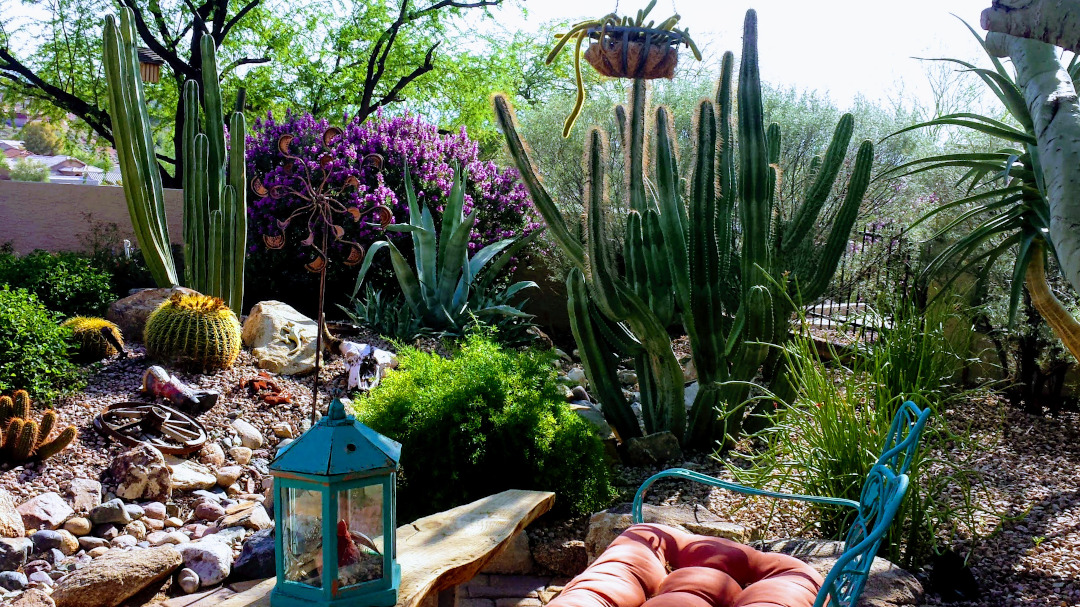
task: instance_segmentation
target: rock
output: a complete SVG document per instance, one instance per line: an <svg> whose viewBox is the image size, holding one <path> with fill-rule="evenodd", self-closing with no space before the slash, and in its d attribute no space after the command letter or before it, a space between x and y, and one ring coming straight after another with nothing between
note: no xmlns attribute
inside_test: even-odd
<svg viewBox="0 0 1080 607"><path fill-rule="evenodd" d="M156 585L167 579L182 563L181 555L170 546L133 551L112 551L101 554L86 566L62 579L57 585L52 595L57 607L115 607L143 590Z"/></svg>
<svg viewBox="0 0 1080 607"><path fill-rule="evenodd" d="M172 527L174 528L183 526L183 520L177 517L168 517L164 522L166 528Z"/></svg>
<svg viewBox="0 0 1080 607"><path fill-rule="evenodd" d="M70 556L78 552L80 545L76 535L65 529L61 529L56 532L61 536L61 542L60 550L66 556Z"/></svg>
<svg viewBox="0 0 1080 607"><path fill-rule="evenodd" d="M28 578L29 583L32 584L44 587L50 587L54 585L54 579L47 573L40 570L29 575Z"/></svg>
<svg viewBox="0 0 1080 607"><path fill-rule="evenodd" d="M204 500L197 505L194 512L195 517L201 520L210 521L216 521L225 515L225 508L218 503L206 500Z"/></svg>
<svg viewBox="0 0 1080 607"><path fill-rule="evenodd" d="M170 298L174 292L187 293L196 293L190 289L183 287L173 287L169 288L146 289L119 300L110 305L106 313L106 319L111 321L118 325L126 341L141 342L146 321L149 315L162 303Z"/></svg>
<svg viewBox="0 0 1080 607"><path fill-rule="evenodd" d="M61 496L54 492L48 492L37 496L20 505L16 509L21 516L23 525L27 530L40 529L47 529L52 530L61 526L68 518L74 514L73 510Z"/></svg>
<svg viewBox="0 0 1080 607"><path fill-rule="evenodd" d="M75 536L84 536L89 534L92 528L91 521L83 517L74 517L65 522L63 529Z"/></svg>
<svg viewBox="0 0 1080 607"><path fill-rule="evenodd" d="M20 538L25 536L25 527L23 523L22 517L17 510L15 499L4 489L0 487L0 538Z"/></svg>
<svg viewBox="0 0 1080 607"><path fill-rule="evenodd" d="M149 519L163 521L167 515L166 506L160 502L149 502L142 505L144 516Z"/></svg>
<svg viewBox="0 0 1080 607"><path fill-rule="evenodd" d="M570 401L581 401L591 403L591 399L586 391L583 386L578 385L572 386Z"/></svg>
<svg viewBox="0 0 1080 607"><path fill-rule="evenodd" d="M876 557L873 561L861 596L858 603L858 607L890 607L921 604L924 591L919 581L910 573L881 557ZM840 541L802 539L782 540L755 543L753 547L766 552L777 552L793 556L807 563L825 577L844 551L844 543Z"/></svg>
<svg viewBox="0 0 1080 607"><path fill-rule="evenodd" d="M215 468L224 465L225 461L225 455L221 446L216 442L206 442L200 450L197 457L199 462Z"/></svg>
<svg viewBox="0 0 1080 607"><path fill-rule="evenodd" d="M584 370L580 367L573 367L567 374L568 379L579 386L584 388L587 380Z"/></svg>
<svg viewBox="0 0 1080 607"><path fill-rule="evenodd" d="M110 548L105 546L100 547L96 547L88 551L88 555L95 559L109 552Z"/></svg>
<svg viewBox="0 0 1080 607"><path fill-rule="evenodd" d="M636 373L632 371L626 370L620 370L617 374L618 379L620 383L626 386L631 386L637 383L638 377Z"/></svg>
<svg viewBox="0 0 1080 607"><path fill-rule="evenodd" d="M27 561L34 548L33 543L30 538L22 537L17 538L0 538L0 571L6 571L15 570L23 566Z"/></svg>
<svg viewBox="0 0 1080 607"><path fill-rule="evenodd" d="M220 520L219 526L224 528L231 527L242 527L257 531L269 528L273 526L273 522L270 518L265 509L261 504L251 502L241 508L230 508L226 510L227 514L224 519Z"/></svg>
<svg viewBox="0 0 1080 607"><path fill-rule="evenodd" d="M276 438L294 438L295 434L291 425L287 422L280 422L273 425L272 430Z"/></svg>
<svg viewBox="0 0 1080 607"><path fill-rule="evenodd" d="M145 517L145 513L144 509L140 506L136 504L125 504L124 508L131 520L137 520L141 519Z"/></svg>
<svg viewBox="0 0 1080 607"><path fill-rule="evenodd" d="M59 532L45 529L35 532L30 538L34 545L34 553L39 554L44 553L54 548L59 549L63 544L63 538Z"/></svg>
<svg viewBox="0 0 1080 607"><path fill-rule="evenodd" d="M295 439L282 439L278 444L277 449L274 456L280 455Z"/></svg>
<svg viewBox="0 0 1080 607"><path fill-rule="evenodd" d="M116 548L130 548L135 546L138 544L138 540L133 536L125 534L123 535L119 535L110 541L110 546Z"/></svg>
<svg viewBox="0 0 1080 607"><path fill-rule="evenodd" d="M151 446L143 444L120 454L110 465L110 473L118 483L117 496L129 500L140 500L164 501L172 497L173 483L170 469L166 464L161 452Z"/></svg>
<svg viewBox="0 0 1080 607"><path fill-rule="evenodd" d="M110 541L119 535L120 535L120 529L115 525L111 523L106 524L95 527L92 531L93 535Z"/></svg>
<svg viewBox="0 0 1080 607"><path fill-rule="evenodd" d="M40 571L49 572L53 570L53 566L46 560L37 560L26 564L23 569L23 571L27 576L35 572Z"/></svg>
<svg viewBox="0 0 1080 607"><path fill-rule="evenodd" d="M163 530L165 526L164 520L160 520L147 517L141 520L146 526L148 531L154 530L157 531Z"/></svg>
<svg viewBox="0 0 1080 607"><path fill-rule="evenodd" d="M263 493L264 500L263 501L264 508L271 514L273 513L274 505L274 494L273 477L267 477L263 479L264 486Z"/></svg>
<svg viewBox="0 0 1080 607"><path fill-rule="evenodd" d="M22 590L27 586L29 582L27 577L24 573L12 571L0 572L0 588L3 588L7 590Z"/></svg>
<svg viewBox="0 0 1080 607"><path fill-rule="evenodd" d="M699 385L697 381L695 381L685 386L684 397L684 402L685 406L688 410L691 409L695 399L699 390Z"/></svg>
<svg viewBox="0 0 1080 607"><path fill-rule="evenodd" d="M43 561L53 565L58 565L66 559L65 555L59 548L52 548L42 553L41 557Z"/></svg>
<svg viewBox="0 0 1080 607"><path fill-rule="evenodd" d="M182 532L177 531L165 533L167 532L156 531L146 536L146 540L153 546L158 546L167 544L176 545L188 543L191 540Z"/></svg>
<svg viewBox="0 0 1080 607"><path fill-rule="evenodd" d="M102 487L100 482L96 480L83 478L77 478L70 481L68 488L68 496L75 511L81 513L87 513L101 503L101 495Z"/></svg>
<svg viewBox="0 0 1080 607"><path fill-rule="evenodd" d="M627 439L624 459L628 465L639 466L648 466L671 461L683 461L683 454L677 438L670 432L659 432L642 437Z"/></svg>
<svg viewBox="0 0 1080 607"><path fill-rule="evenodd" d="M276 573L275 568L275 538L273 529L265 529L256 532L244 542L241 553L233 565L232 577L238 581L274 577Z"/></svg>
<svg viewBox="0 0 1080 607"><path fill-rule="evenodd" d="M193 491L199 489L210 489L216 485L216 478L211 469L203 464L169 455L164 458L170 470L173 489L177 491Z"/></svg>
<svg viewBox="0 0 1080 607"><path fill-rule="evenodd" d="M315 321L303 315L287 304L272 300L260 302L254 305L243 325L242 336L243 344L251 350L259 368L283 375L306 374L314 369L316 341L318 329Z"/></svg>
<svg viewBox="0 0 1080 607"><path fill-rule="evenodd" d="M243 446L253 450L262 448L264 441L262 434L253 426L244 420L239 418L232 421L232 428L235 429L241 440Z"/></svg>
<svg viewBox="0 0 1080 607"><path fill-rule="evenodd" d="M37 589L28 589L11 604L10 607L55 607L55 603L51 597L44 591Z"/></svg>
<svg viewBox="0 0 1080 607"><path fill-rule="evenodd" d="M200 585L204 587L214 585L219 583L229 576L233 560L233 552L231 547L227 542L219 541L212 541L208 538L179 546L178 549L183 557L184 566L194 571L200 577Z"/></svg>
<svg viewBox="0 0 1080 607"><path fill-rule="evenodd" d="M583 572L588 564L588 557L584 543L580 540L565 540L561 541L537 542L532 549L532 555L537 565L561 576L571 578Z"/></svg>
<svg viewBox="0 0 1080 607"><path fill-rule="evenodd" d="M230 455L240 466L247 465L251 460L253 451L247 447L240 446L238 447L234 447L230 449Z"/></svg>
<svg viewBox="0 0 1080 607"><path fill-rule="evenodd" d="M129 535L140 541L145 540L147 531L145 524L141 521L133 521L124 527L124 534Z"/></svg>
<svg viewBox="0 0 1080 607"><path fill-rule="evenodd" d="M244 470L242 466L226 466L217 470L216 476L217 484L222 487L228 487L237 482Z"/></svg>
<svg viewBox="0 0 1080 607"><path fill-rule="evenodd" d="M660 507L643 503L643 518L646 522L665 524L687 532L716 537L721 537L742 543L746 543L758 539L759 531L722 520L719 516L700 505L678 504ZM589 564L596 559L612 541L633 524L631 514L632 503L624 503L594 514L590 517L586 537L584 541Z"/></svg>
<svg viewBox="0 0 1080 607"><path fill-rule="evenodd" d="M198 574L190 568L182 568L177 577L177 582L180 587L185 593L190 594L196 591L200 586L200 579Z"/></svg>
<svg viewBox="0 0 1080 607"><path fill-rule="evenodd" d="M125 525L132 520L121 499L117 498L101 504L97 507L90 511L89 518L90 522L99 525L113 523Z"/></svg>
<svg viewBox="0 0 1080 607"><path fill-rule="evenodd" d="M533 573L534 565L528 535L522 530L514 534L505 548L479 572L479 573L509 575L527 575Z"/></svg>
<svg viewBox="0 0 1080 607"><path fill-rule="evenodd" d="M84 536L79 538L79 544L82 549L89 551L99 547L108 547L108 541L98 537L90 536Z"/></svg>

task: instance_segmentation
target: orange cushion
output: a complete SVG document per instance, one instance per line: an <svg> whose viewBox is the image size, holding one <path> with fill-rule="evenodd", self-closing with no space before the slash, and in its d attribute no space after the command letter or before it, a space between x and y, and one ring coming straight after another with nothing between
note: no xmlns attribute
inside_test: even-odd
<svg viewBox="0 0 1080 607"><path fill-rule="evenodd" d="M824 579L812 568L795 558L783 554L764 553L731 540L689 534L665 525L639 524L631 527L621 534L592 565L568 584L560 595L549 603L548 607L721 607L811 607Z"/></svg>

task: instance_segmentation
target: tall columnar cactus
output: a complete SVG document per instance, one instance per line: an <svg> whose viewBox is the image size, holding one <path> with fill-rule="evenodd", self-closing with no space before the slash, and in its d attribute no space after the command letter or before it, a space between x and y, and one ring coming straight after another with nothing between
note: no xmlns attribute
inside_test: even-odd
<svg viewBox="0 0 1080 607"><path fill-rule="evenodd" d="M46 411L43 415L40 423L30 418L30 402L28 394L22 390L14 392L14 398L0 395L0 455L0 461L24 462L33 459L43 460L63 450L77 437L77 429L71 425L52 437L58 416L55 411Z"/></svg>
<svg viewBox="0 0 1080 607"><path fill-rule="evenodd" d="M737 135L732 133L733 54L725 53L716 101L704 101L697 107L693 170L686 189L679 177L670 113L663 107L655 109L653 164L647 168L645 128L647 117L645 81L634 80L628 109L617 107L627 174L623 199L631 202L623 249L625 273L621 273L609 250L604 217L607 188L604 172L605 135L594 127L588 136L585 159L587 173L585 242L574 239L555 203L540 182L515 125L514 114L505 96L496 96L495 109L513 158L554 239L575 266L567 279L572 327L590 384L610 422L623 439L642 433L618 383L614 364L621 358L634 358L640 384L645 432L670 430L691 446L708 447L717 439L739 437L750 383L776 352L769 346L787 340L793 307L823 294L845 248L869 179L873 150L870 141L860 145L845 198L823 243L810 236L818 230L818 218L846 156L854 122L850 115L843 116L800 206L789 220L781 220L776 201L780 139L779 126L764 127L758 67L756 13L747 11L738 92ZM679 317L689 337L700 384L686 424L683 371L673 353L666 327Z"/></svg>
<svg viewBox="0 0 1080 607"><path fill-rule="evenodd" d="M115 147L123 179L124 192L136 237L146 262L156 284L161 287L179 284L171 249L160 176L156 160L155 144L145 101L138 62L132 11L126 7L120 10L120 25L112 15L105 17L104 38L104 65L108 88L111 120Z"/></svg>
<svg viewBox="0 0 1080 607"><path fill-rule="evenodd" d="M200 40L200 51L202 55L203 105L206 109L205 126L200 119L199 84L192 79L185 82L183 93L185 116L183 131L184 172L183 177L185 219L184 230L185 264L185 282L195 290L223 299L236 314L240 314L242 305L247 226L245 143L246 123L242 112L243 94L242 89L229 122L230 146L226 153L223 111L217 68L215 45L212 35L204 34Z"/></svg>

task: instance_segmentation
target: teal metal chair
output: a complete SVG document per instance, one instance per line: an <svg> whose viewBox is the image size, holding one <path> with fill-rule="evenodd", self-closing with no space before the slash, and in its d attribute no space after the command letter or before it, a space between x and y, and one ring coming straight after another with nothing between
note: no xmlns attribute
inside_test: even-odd
<svg viewBox="0 0 1080 607"><path fill-rule="evenodd" d="M840 607L854 607L863 589L876 553L902 502L908 488L909 480L906 473L914 459L925 424L931 412L929 408L922 409L908 400L901 405L893 419L878 459L866 477L858 502L842 498L810 496L755 489L682 468L666 470L652 476L643 483L635 495L632 512L633 523L643 523L642 504L647 490L654 482L663 478L681 478L745 494L831 505L854 509L857 516L846 534L844 551L826 577L813 606L823 607L827 604Z"/></svg>

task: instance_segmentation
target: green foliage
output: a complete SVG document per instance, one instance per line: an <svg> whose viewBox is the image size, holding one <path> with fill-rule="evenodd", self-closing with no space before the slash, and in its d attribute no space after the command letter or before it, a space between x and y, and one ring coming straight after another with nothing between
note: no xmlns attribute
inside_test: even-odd
<svg viewBox="0 0 1080 607"><path fill-rule="evenodd" d="M67 427L55 436L51 436L57 420L57 413L51 410L44 413L40 424L30 418L30 401L28 393L23 390L16 390L12 396L0 396L0 461L24 462L31 459L43 460L65 449L77 437L77 429L73 426Z"/></svg>
<svg viewBox="0 0 1080 607"><path fill-rule="evenodd" d="M420 320L413 315L411 310L404 302L400 296L385 296L383 292L368 284L363 298L354 298L352 304L352 309L342 308L352 322L366 326L384 337L404 342L410 342L418 337L430 334L423 326Z"/></svg>
<svg viewBox="0 0 1080 607"><path fill-rule="evenodd" d="M5 284L15 288L23 288L34 294L46 308L64 317L83 315L103 315L108 306L115 298L112 293L109 273L93 266L88 259L78 254L68 252L52 253L38 250L19 258L11 253L0 252L0 285Z"/></svg>
<svg viewBox="0 0 1080 607"><path fill-rule="evenodd" d="M164 302L148 316L144 331L144 342L149 356L166 360L206 372L213 372L231 367L239 354L241 343L241 327L236 315L221 299L200 294L174 293L170 299Z"/></svg>
<svg viewBox="0 0 1080 607"><path fill-rule="evenodd" d="M35 155L52 156L59 154L64 146L64 139L50 123L35 121L26 124L22 129L20 134L26 150Z"/></svg>
<svg viewBox="0 0 1080 607"><path fill-rule="evenodd" d="M893 317L894 326L872 343L842 353L830 348L833 367L823 361L812 339L804 331L787 343L782 354L797 395L795 402L773 414L777 424L757 435L765 442L765 449L747 457L749 466L734 463L727 465L738 481L755 487L778 486L797 493L859 500L863 481L876 460L897 408L907 399L942 412L948 400L964 396L952 382L963 362L957 353L966 351L970 334L957 331L958 314L942 301L919 314L911 304L898 305ZM974 533L970 501L975 473L968 461L955 459L969 439L953 433L942 415L931 416L908 474L911 479L909 492L886 539L883 556L908 568L920 566L939 548L949 547L948 539L960 528ZM842 537L853 518L849 510L813 504L814 521L809 523L829 537ZM953 446L949 458L942 458L941 450Z"/></svg>
<svg viewBox="0 0 1080 607"><path fill-rule="evenodd" d="M457 505L509 488L548 490L557 493L556 506L563 514L587 514L607 506L614 495L600 440L592 426L568 409L558 390L552 354L535 351L517 352L500 348L486 335L474 331L450 360L409 347L399 352L400 368L389 373L377 388L356 402L358 420L402 444L399 514L402 521Z"/></svg>
<svg viewBox="0 0 1080 607"><path fill-rule="evenodd" d="M10 169L9 174L10 179L14 181L33 182L45 183L50 181L50 169L44 163L28 158L18 158Z"/></svg>
<svg viewBox="0 0 1080 607"><path fill-rule="evenodd" d="M22 289L13 290L5 285L0 287L0 391L25 389L37 400L50 402L58 396L78 389L82 383L78 368L68 360L68 341L69 331L58 326L53 317L35 296Z"/></svg>

